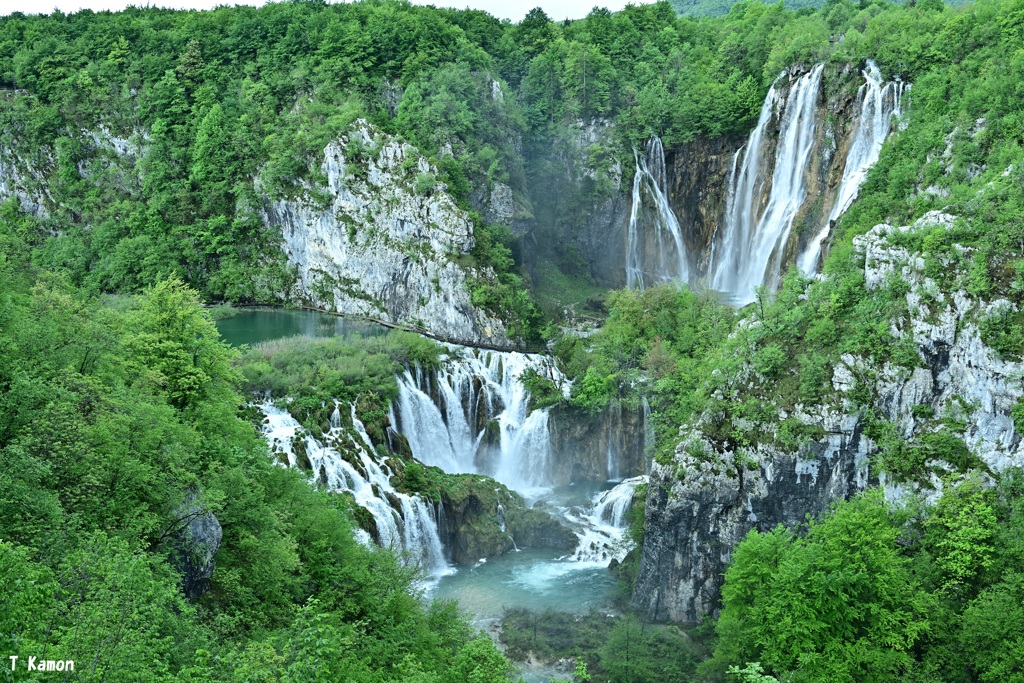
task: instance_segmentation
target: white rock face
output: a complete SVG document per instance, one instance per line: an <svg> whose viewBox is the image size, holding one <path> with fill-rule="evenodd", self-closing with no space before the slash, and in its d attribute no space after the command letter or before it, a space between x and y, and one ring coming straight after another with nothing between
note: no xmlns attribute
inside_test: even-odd
<svg viewBox="0 0 1024 683"><path fill-rule="evenodd" d="M42 150L34 155L16 152L6 145L0 145L0 202L12 197L17 198L24 212L38 218L47 218L50 214L48 208L54 206L55 202L49 191L49 174L53 173L56 163L52 151ZM96 154L95 158L78 162L77 169L80 176L88 178L93 164L99 163L106 167L117 165L123 178L135 174L135 162L144 155L148 138L143 131L137 130L128 138L118 136L102 124L97 130L80 130L81 140L91 146Z"/></svg>
<svg viewBox="0 0 1024 683"><path fill-rule="evenodd" d="M887 237L895 228L880 224L867 233L854 239L855 250L865 255L865 273L868 289L874 289L895 275L910 285L906 297L911 316L903 331L895 331L900 337L910 335L930 370L917 369L908 377L881 378L876 388L879 398L877 403L909 439L921 425L912 413L915 406L927 406L937 415L955 415L968 425L963 437L970 451L981 459L989 470L996 473L1011 467L1024 465L1024 441L1015 429L1009 412L1024 393L1024 364L1003 359L982 341L976 321L1002 306L1016 310L1017 304L1004 299L989 303L979 302L962 290L944 295L939 283L924 275L924 258L888 243ZM934 226L951 226L955 217L933 210L910 226L898 228L900 232L911 232Z"/></svg>
<svg viewBox="0 0 1024 683"><path fill-rule="evenodd" d="M357 122L348 136L327 145L320 170L326 179L326 202L313 200L315 189L310 186L308 198L265 202L262 215L266 223L281 230L284 250L299 276L295 297L328 311L363 316L417 328L440 338L466 344L511 348L503 323L472 305L467 280L478 272L455 263L458 257L469 254L474 245L473 226L467 214L459 209L440 183L432 190L416 191L417 177L438 172L411 147L372 129L366 122ZM370 151L359 160L345 161L359 148Z"/></svg>
<svg viewBox="0 0 1024 683"><path fill-rule="evenodd" d="M45 189L43 174L32 168L26 168L14 152L5 145L0 145L0 202L14 196L18 199L24 212L30 215L42 218L48 215L45 205L45 200L49 199Z"/></svg>
<svg viewBox="0 0 1024 683"><path fill-rule="evenodd" d="M977 322L994 309L1018 305L1004 299L987 304L926 277L924 256L889 242L890 235L952 224L954 217L933 211L908 227L878 226L853 240L857 253L863 255L866 286L874 290L898 278L906 284L907 317L890 322L893 343L911 338L926 367L911 369L890 364L879 366L847 353L834 368L831 384L837 395L826 405L797 407L792 416L804 424L822 428L824 436L788 453L766 443L719 452L698 426L683 433L672 464L653 466L645 515L645 542L632 604L653 619L696 622L715 610L724 571L733 548L752 527L767 531L779 524L792 526L874 483L882 485L891 501L900 499L915 491L909 484L895 484L871 468L871 457L879 449L865 433L864 413L847 396L861 378L874 377L874 412L895 425L899 435L910 441L935 428L935 418L954 418L967 426L960 436L984 473L1024 466L1024 440L1014 427L1010 410L1024 394L1024 363L1001 359L980 337ZM954 469L949 463L929 461L925 480L932 488L917 493L937 498L943 484L936 472ZM733 378L736 386L746 386L751 376ZM944 271L955 278L953 263Z"/></svg>
<svg viewBox="0 0 1024 683"><path fill-rule="evenodd" d="M516 206L512 189L508 184L500 183L495 183L490 195L490 199L488 203L488 209L489 217L495 222L504 224L508 224L512 222L516 213Z"/></svg>

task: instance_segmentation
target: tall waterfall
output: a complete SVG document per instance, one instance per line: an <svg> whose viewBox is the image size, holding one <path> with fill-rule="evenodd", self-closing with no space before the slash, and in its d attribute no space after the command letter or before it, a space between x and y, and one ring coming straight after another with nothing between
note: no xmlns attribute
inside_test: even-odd
<svg viewBox="0 0 1024 683"><path fill-rule="evenodd" d="M687 255L681 227L667 199L666 169L663 144L659 137L654 135L646 142L643 156L634 151L636 168L633 181L631 209L627 235L627 284L630 288L643 289L646 284L676 280L688 281L690 275ZM641 233L642 223L642 207L645 196L649 196L656 208L655 225L656 252L653 263L647 263L645 256L645 241Z"/></svg>
<svg viewBox="0 0 1024 683"><path fill-rule="evenodd" d="M735 156L728 189L725 227L711 267L712 288L729 293L739 306L753 301L756 287L779 274L784 249L794 220L806 197L807 190L806 175L818 126L816 108L824 65L819 64L792 84L787 97L783 98L776 82L769 91L761 110L757 124L747 143ZM766 130L778 106L782 109L772 177L769 185L760 172Z"/></svg>
<svg viewBox="0 0 1024 683"><path fill-rule="evenodd" d="M382 546L406 551L407 557L418 564L430 575L444 574L448 569L438 531L438 524L430 508L419 497L397 492L390 482L391 472L371 456L373 446L363 424L356 416L354 406L350 407L354 434L343 428L337 407L330 418L330 428L322 442L305 433L300 423L287 412L268 402L259 406L268 418L261 430L272 450L285 455L290 466L298 467L295 445L301 442L314 474L322 479L330 490L351 492L356 503L368 511L374 519L377 541ZM331 443L343 444L347 452L356 454L357 465L345 459ZM389 501L397 501L397 508ZM363 539L368 540L364 532Z"/></svg>
<svg viewBox="0 0 1024 683"><path fill-rule="evenodd" d="M859 106L854 136L845 161L844 171L833 207L825 223L817 234L809 243L798 261L798 266L804 274L812 275L817 271L822 244L827 237L834 223L849 207L855 198L870 168L877 162L883 142L889 134L893 118L901 114L901 99L906 87L900 80L884 83L877 65L869 59L866 70L861 71L866 81L858 90Z"/></svg>
<svg viewBox="0 0 1024 683"><path fill-rule="evenodd" d="M517 379L528 369L533 369L561 383L566 381L549 360L541 356L511 352L475 352L467 348L451 346L448 360L435 372L425 373L418 369L405 371L399 378L399 401L392 409L392 422L408 440L415 457L426 464L437 466L450 473L477 473L486 474L521 492L546 486L550 481L551 448L547 409L529 410L529 393Z"/></svg>

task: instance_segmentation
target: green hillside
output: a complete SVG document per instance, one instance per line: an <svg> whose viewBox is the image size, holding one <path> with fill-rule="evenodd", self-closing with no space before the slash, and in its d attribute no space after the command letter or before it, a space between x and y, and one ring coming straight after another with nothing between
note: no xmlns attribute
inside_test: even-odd
<svg viewBox="0 0 1024 683"><path fill-rule="evenodd" d="M465 213L474 248L444 257L473 272L471 300L535 343L547 341L573 386L568 398L544 376L527 377L535 397L590 419L612 405L653 411L656 463L670 469L684 456L714 475L758 464L716 459L744 448L796 451L824 435L797 416L819 406L848 408L865 421L873 470L921 495L898 507L876 486L798 529L753 531L732 554L718 620L709 617L698 635L667 626L630 641L632 622L563 655L590 659L594 677L578 668L576 681L875 681L1018 682L1024 680L1024 509L1018 460L996 472L965 445L972 405L943 415L916 410L923 428L907 436L883 413L877 385L888 373L941 375L940 361L920 355L906 322L932 305L935 319L961 302L966 326L1011 370L1024 353L1024 0L982 0L956 8L931 0L904 5L840 0L821 7L657 2L559 24L536 9L515 25L478 11L439 9L390 0L331 3L309 0L198 12L135 7L122 11L0 17L0 307L0 680L44 680L6 665L10 654L76 661L76 672L51 680L303 683L312 682L499 683L516 679L504 654L450 603L421 601L417 573L394 553L356 542L357 505L276 464L257 431L245 381L271 372L268 360L239 354L220 340L204 302L293 304L294 270L259 210L276 200L329 204L321 164L326 144L350 133L358 119L417 149L435 172L404 168L420 197L446 193ZM597 294L569 234L517 237L511 226L483 216L480 199L499 184L511 187L517 218L551 200L549 179L568 172L560 151L596 121L613 131L584 153L599 173L582 177L565 220L629 187L634 149L655 133L669 146L748 135L771 83L793 63L857 69L868 59L912 85L906 120L884 147L857 200L839 222L821 279L791 273L742 311L723 306L711 293L675 286ZM401 335L295 368L322 409L331 395L361 398L382 425L397 368L437 357L433 344ZM951 214L950 222L895 232L890 241L932 282L912 305L899 275L870 288L854 241L881 224L909 226L932 210ZM190 597L183 589L181 531L201 511L217 515L224 532L209 590ZM560 330L565 305L587 302L604 318L601 330L587 338ZM373 139L337 163L365 180L380 149ZM852 366L849 392L839 396L832 377L844 362ZM1024 399L1000 413L1024 433ZM535 295L533 275L554 268L553 285ZM632 536L643 542L645 518L635 513ZM611 168L626 169L620 189L608 181ZM671 475L688 484L695 474L680 467ZM629 585L636 554L619 575ZM410 269L424 256L409 249Z"/></svg>

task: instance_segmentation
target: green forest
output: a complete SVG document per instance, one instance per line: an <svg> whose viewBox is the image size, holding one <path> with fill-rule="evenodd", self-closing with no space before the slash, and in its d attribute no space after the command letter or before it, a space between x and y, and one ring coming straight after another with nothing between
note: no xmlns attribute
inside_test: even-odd
<svg viewBox="0 0 1024 683"><path fill-rule="evenodd" d="M207 303L294 305L287 295L296 274L257 211L262 201L298 196L317 186L323 149L360 119L416 147L439 172L415 179L425 195L441 185L472 218L476 243L470 260L493 274L471 282L473 302L507 320L523 341L549 347L573 386L568 397L545 376L525 377L536 407L558 405L594 416L610 405L652 406L656 462L671 467L682 427L699 426L713 444L794 448L817 436L792 416L799 405L837 402L829 379L844 353L871 360L853 390L878 450L871 462L889 481L930 488L933 474L945 478L942 496L894 505L877 486L795 529L754 530L732 551L718 613L695 630L641 623L631 614L545 647L575 662L574 681L1024 682L1024 477L1017 467L993 473L964 445L965 414L929 415L929 433L909 441L875 410L874 380L883 364L912 371L926 365L912 345L892 343L890 324L907 316L906 285L897 279L870 290L852 241L878 224L905 225L938 208L956 221L896 237L940 284L935 297L966 291L976 301L1010 300L974 319L986 344L1009 363L1024 360L1024 29L1024 0L980 0L955 7L933 0L896 4L875 0L797 4L656 2L556 23L537 8L515 24L479 11L415 6L399 0L293 1L199 12L148 8L0 16L0 336L0 681L45 680L6 662L8 654L75 661L75 671L49 680L144 681L496 683L518 679L508 657L536 646L514 613L507 620L507 655L449 601L424 602L418 573L393 552L358 544L353 502L310 485L303 473L275 465L249 402L254 392L293 393L309 412L329 399L366 396L379 415L396 395L395 370L437 363L438 347L419 336L397 333L364 346L340 342L241 352L221 341ZM632 149L655 133L669 146L749 134L771 83L791 64L860 65L874 59L886 76L912 83L906 125L888 141L854 204L839 222L821 279L790 272L748 308L734 311L709 292L674 286L605 292L578 267L579 255L555 231L539 232L530 243L480 214L473 193L501 182L523 192L543 186L561 167L551 148L577 134L580 121L614 124L614 143L586 150L595 165L633 167ZM215 513L224 532L208 592L190 598L182 588L182 531L198 513ZM562 332L564 310L591 299L602 328L586 339ZM614 191L597 177L570 199L582 206ZM46 205L38 212L4 182L15 175ZM618 572L627 592L640 561L634 553ZM643 510L632 515L631 537L643 544ZM131 150L118 157L95 141L104 136ZM1024 432L1024 398L1011 409L1017 433Z"/></svg>

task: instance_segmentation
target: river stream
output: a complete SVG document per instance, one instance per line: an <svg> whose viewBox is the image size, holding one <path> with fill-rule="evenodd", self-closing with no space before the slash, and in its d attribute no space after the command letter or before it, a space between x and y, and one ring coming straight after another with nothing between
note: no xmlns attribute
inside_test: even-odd
<svg viewBox="0 0 1024 683"><path fill-rule="evenodd" d="M559 456L545 451L539 460L536 452L546 449L546 414L526 410L526 394L513 376L524 368L545 360L520 354L475 354L470 350L453 348L453 355L461 355L450 367L431 380L445 397L436 409L409 374L399 378L403 397L395 408L399 429L409 437L416 458L451 472L485 472L524 495L530 505L539 502L567 521L582 539L576 551L561 555L546 549L513 550L501 556L483 559L470 566L427 568L428 578L423 584L427 598L455 599L479 626L495 622L507 607L584 612L608 607L617 585L607 568L611 558L624 555L621 538L624 516L635 482L595 482L590 485L554 487L544 485L544 460ZM292 336L325 337L336 335L367 337L388 334L384 326L315 312L265 308L239 310L236 315L217 321L224 339L233 345L256 344ZM489 456L492 464L483 467L470 451L479 448L477 436L459 411L456 394L474 390L487 393L466 403L476 405L485 400L505 407L498 417L502 430L502 441ZM331 462L330 454L306 448L316 462ZM277 436L265 427L268 440L273 444ZM352 480L352 473L331 479ZM443 450L429 445L443 443ZM290 419L284 412L277 419Z"/></svg>

